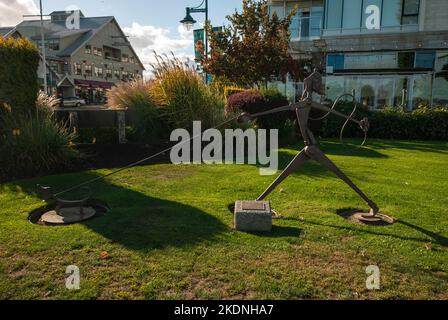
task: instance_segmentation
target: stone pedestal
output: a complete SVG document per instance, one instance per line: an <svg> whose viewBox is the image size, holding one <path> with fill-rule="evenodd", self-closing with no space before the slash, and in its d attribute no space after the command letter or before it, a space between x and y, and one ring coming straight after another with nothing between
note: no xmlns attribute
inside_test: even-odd
<svg viewBox="0 0 448 320"><path fill-rule="evenodd" d="M240 231L255 232L270 232L272 229L272 214L271 207L269 202L259 201L237 201L235 205L234 218L235 229Z"/></svg>

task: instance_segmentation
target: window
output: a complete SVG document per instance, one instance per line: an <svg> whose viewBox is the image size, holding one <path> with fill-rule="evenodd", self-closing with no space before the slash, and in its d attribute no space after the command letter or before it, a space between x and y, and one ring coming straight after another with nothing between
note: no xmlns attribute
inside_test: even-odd
<svg viewBox="0 0 448 320"><path fill-rule="evenodd" d="M122 74L123 81L124 80L128 80L129 76L129 73L127 71L123 71Z"/></svg>
<svg viewBox="0 0 448 320"><path fill-rule="evenodd" d="M332 100L334 100L340 95L344 93L344 77L338 76L329 76L327 77L326 78L326 97Z"/></svg>
<svg viewBox="0 0 448 320"><path fill-rule="evenodd" d="M345 68L348 69L393 69L397 67L397 53L383 53L381 54L349 54L345 55Z"/></svg>
<svg viewBox="0 0 448 320"><path fill-rule="evenodd" d="M130 63L134 64L135 62L135 58L134 57L130 57Z"/></svg>
<svg viewBox="0 0 448 320"><path fill-rule="evenodd" d="M120 79L120 71L118 70L114 70L114 75L116 79Z"/></svg>
<svg viewBox="0 0 448 320"><path fill-rule="evenodd" d="M329 54L328 57L327 66L332 67L333 67L334 70L343 70L344 68L344 55L338 54Z"/></svg>
<svg viewBox="0 0 448 320"><path fill-rule="evenodd" d="M284 13L285 9L284 7L282 3L282 5L273 5L269 6L269 13L271 17L272 17L274 13L276 14L278 18L283 19L285 16L285 11Z"/></svg>
<svg viewBox="0 0 448 320"><path fill-rule="evenodd" d="M313 37L320 37L322 33L323 12L323 8L321 7L313 7L311 12L310 29L310 36Z"/></svg>
<svg viewBox="0 0 448 320"><path fill-rule="evenodd" d="M438 52L436 57L435 70L435 74L433 88L433 97L434 101L433 101L435 105L448 105L448 52Z"/></svg>
<svg viewBox="0 0 448 320"><path fill-rule="evenodd" d="M362 1L356 0L345 0L344 2L343 13L343 18L344 16L342 27L345 29L353 29L360 28L361 21L362 5Z"/></svg>
<svg viewBox="0 0 448 320"><path fill-rule="evenodd" d="M53 50L58 51L59 49L59 40L53 39L51 40L46 40L45 43L46 43L46 47L50 49L51 50Z"/></svg>
<svg viewBox="0 0 448 320"><path fill-rule="evenodd" d="M88 44L85 48L85 53L88 54L92 54L92 47L89 45Z"/></svg>
<svg viewBox="0 0 448 320"><path fill-rule="evenodd" d="M414 75L411 84L413 94L412 101L412 107L415 108L419 107L421 105L429 105L431 98L432 76L429 74L422 74L420 75Z"/></svg>
<svg viewBox="0 0 448 320"><path fill-rule="evenodd" d="M398 68L401 69L410 69L414 68L415 52L399 52L398 55Z"/></svg>
<svg viewBox="0 0 448 320"><path fill-rule="evenodd" d="M85 68L85 72L87 76L92 76L92 66L90 65L86 65Z"/></svg>
<svg viewBox="0 0 448 320"><path fill-rule="evenodd" d="M402 4L403 0L388 0L383 2L382 19L382 27L393 27L400 26L401 24Z"/></svg>
<svg viewBox="0 0 448 320"><path fill-rule="evenodd" d="M123 54L122 57L122 62L129 62L129 56L127 54Z"/></svg>
<svg viewBox="0 0 448 320"><path fill-rule="evenodd" d="M74 66L74 71L75 75L82 75L82 68L81 64L77 63L75 63Z"/></svg>
<svg viewBox="0 0 448 320"><path fill-rule="evenodd" d="M395 82L394 78L379 77L378 79L377 98L377 107L382 108L388 106L394 106L394 82Z"/></svg>
<svg viewBox="0 0 448 320"><path fill-rule="evenodd" d="M420 0L403 0L403 8L402 23L403 25L410 24L418 24L419 10L420 4Z"/></svg>
<svg viewBox="0 0 448 320"><path fill-rule="evenodd" d="M342 24L342 18L343 0L327 0L327 26L325 26L329 29L340 29Z"/></svg>
<svg viewBox="0 0 448 320"><path fill-rule="evenodd" d="M98 77L103 77L103 69L98 67L95 67L95 76Z"/></svg>
<svg viewBox="0 0 448 320"><path fill-rule="evenodd" d="M290 29L291 34L291 38L298 38L299 36L299 17L300 11L298 8L298 7L297 3L287 2L286 7L286 13L289 14L295 9L297 8L299 10L297 10L295 15L292 19Z"/></svg>
<svg viewBox="0 0 448 320"><path fill-rule="evenodd" d="M111 69L107 69L106 72L106 78L112 78L112 70Z"/></svg>
<svg viewBox="0 0 448 320"><path fill-rule="evenodd" d="M96 53L97 56L102 57L103 55L103 49L99 48L97 48L97 55Z"/></svg>
<svg viewBox="0 0 448 320"><path fill-rule="evenodd" d="M415 68L424 68L433 69L435 64L435 52L417 52L416 55L415 64Z"/></svg>

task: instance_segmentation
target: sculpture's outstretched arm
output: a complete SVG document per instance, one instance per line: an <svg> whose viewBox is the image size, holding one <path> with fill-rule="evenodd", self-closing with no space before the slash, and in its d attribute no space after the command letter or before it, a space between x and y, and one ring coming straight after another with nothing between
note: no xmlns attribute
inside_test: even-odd
<svg viewBox="0 0 448 320"><path fill-rule="evenodd" d="M281 107L270 110L267 111L254 114L243 113L239 118L239 121L242 122L246 120L251 120L260 117L268 115L282 112L287 111L292 111L300 108L309 107L309 103L305 101L302 101L297 103L286 106Z"/></svg>
<svg viewBox="0 0 448 320"><path fill-rule="evenodd" d="M313 102L311 104L312 108L314 108L322 111L329 112L335 115L339 116L343 118L351 121L357 124L362 127L363 125L362 121L360 121L344 114L333 109L325 105L319 103Z"/></svg>

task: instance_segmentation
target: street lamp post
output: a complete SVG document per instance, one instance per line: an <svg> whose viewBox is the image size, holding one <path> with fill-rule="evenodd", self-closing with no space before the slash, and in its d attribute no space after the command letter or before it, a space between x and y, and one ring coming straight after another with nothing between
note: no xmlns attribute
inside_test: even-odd
<svg viewBox="0 0 448 320"><path fill-rule="evenodd" d="M45 46L44 30L43 17L43 13L42 0L40 0L40 8L41 36L42 57L43 61L43 72L44 86L44 90L45 94L48 94L47 79L46 57Z"/></svg>
<svg viewBox="0 0 448 320"><path fill-rule="evenodd" d="M40 19L41 31L40 29L41 37L41 48L42 54L41 52L43 63L43 72L44 90L47 95L48 93L47 77L46 56L45 47L44 26L43 17L48 15L44 15L43 12L42 0L40 0L40 14L36 15L23 15L24 18L31 17L39 17Z"/></svg>
<svg viewBox="0 0 448 320"><path fill-rule="evenodd" d="M198 22L190 15L193 13L204 13L205 15L205 21L208 22L209 18L208 4L208 0L203 0L201 4L199 6L195 7L187 7L186 10L186 15L184 19L180 21L182 23L186 30L190 31L193 27L196 22ZM204 26L205 48L205 52L207 58L208 56L208 33L206 28ZM207 85L208 81L208 77L206 73L205 75L205 82Z"/></svg>

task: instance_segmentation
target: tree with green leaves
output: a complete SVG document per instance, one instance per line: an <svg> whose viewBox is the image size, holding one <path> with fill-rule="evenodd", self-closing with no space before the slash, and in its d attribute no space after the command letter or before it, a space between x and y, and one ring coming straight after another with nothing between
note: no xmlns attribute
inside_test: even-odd
<svg viewBox="0 0 448 320"><path fill-rule="evenodd" d="M289 29L292 19L297 9L281 20L275 13L270 16L266 0L243 0L243 9L241 13L237 12L227 18L230 22L229 26L225 27L222 32L213 32L213 28L208 22L206 26L209 37L211 52L209 57L202 57L201 61L204 71L212 75L219 80L230 82L243 86L256 86L261 87L274 78L285 81L287 74L297 80L303 78L303 70L301 62L294 59L290 54L289 45L291 35Z"/></svg>

